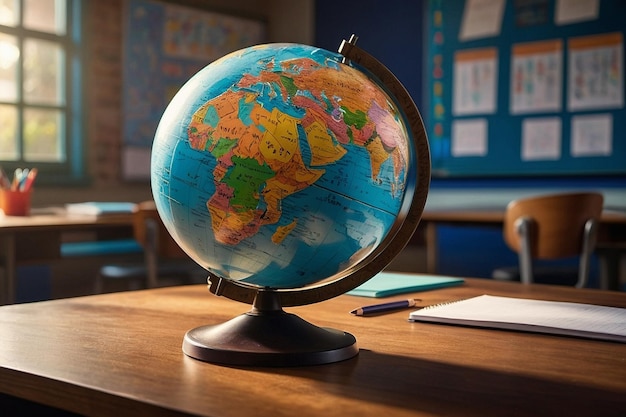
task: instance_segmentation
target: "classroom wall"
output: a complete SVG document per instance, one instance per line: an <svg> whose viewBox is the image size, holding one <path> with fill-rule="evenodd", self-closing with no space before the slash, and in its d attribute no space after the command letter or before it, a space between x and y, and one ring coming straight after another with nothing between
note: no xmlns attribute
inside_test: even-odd
<svg viewBox="0 0 626 417"><path fill-rule="evenodd" d="M424 82L424 0L178 0L171 3L199 7L215 11L267 19L269 40L273 42L297 42L310 44L336 51L342 39L346 39L353 33L359 36L358 45L377 58L393 72L405 86L421 110L423 102ZM90 180L88 185L69 187L38 187L33 196L34 207L58 205L68 202L91 200L111 200L139 201L152 198L148 182L130 183L121 178L121 104L123 21L124 0L86 1L87 8L85 19L89 57L86 70L88 83L86 106L88 117L86 130L87 158ZM439 237L439 250L442 255L439 272L475 276L487 276L493 266L494 259L515 261L498 234L492 230L472 230L448 228L441 230ZM605 188L609 187L626 188L626 177L587 176L583 177L496 178L432 179L431 189L476 189L479 196L482 189L505 188L570 188L579 186ZM477 241L489 247L489 256L476 256Z"/></svg>
<svg viewBox="0 0 626 417"><path fill-rule="evenodd" d="M352 32L359 35L358 45L376 57L393 72L406 87L424 116L424 93L429 86L425 84L425 56L424 43L426 38L425 15L426 0L346 0L339 2L331 0L316 0L315 41L317 45L329 49L336 48L340 39L347 38ZM493 268L517 262L516 255L507 248L502 238L500 229L470 227L444 226L439 228L437 235L439 255L438 272L442 274L489 277ZM535 189L540 190L593 188L602 189L626 189L626 176L589 175L585 176L558 176L493 177L432 178L431 191L475 190L478 197L483 193L495 190L521 190ZM593 273L598 273L595 263Z"/></svg>
<svg viewBox="0 0 626 417"><path fill-rule="evenodd" d="M84 41L88 50L85 69L86 85L86 98L85 102L87 118L85 132L86 160L89 177L87 184L72 186L37 186L33 195L33 207L44 207L89 200L108 201L139 201L152 198L148 181L136 182L123 181L121 163L122 143L121 138L122 76L123 17L125 0L108 0L104 1L85 1L84 25L86 34ZM198 0L169 0L173 4L200 8L211 11L266 20L269 42L289 42L312 43L314 30L314 0Z"/></svg>

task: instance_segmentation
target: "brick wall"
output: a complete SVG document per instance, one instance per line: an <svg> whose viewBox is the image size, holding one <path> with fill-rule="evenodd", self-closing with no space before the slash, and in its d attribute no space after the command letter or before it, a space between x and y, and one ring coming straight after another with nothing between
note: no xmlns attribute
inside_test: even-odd
<svg viewBox="0 0 626 417"><path fill-rule="evenodd" d="M88 171L94 186L109 185L121 181L121 112L122 100L121 95L122 73L122 18L123 0L90 1L86 11L85 23L87 47L86 83L87 123L86 131L88 140L87 154Z"/></svg>

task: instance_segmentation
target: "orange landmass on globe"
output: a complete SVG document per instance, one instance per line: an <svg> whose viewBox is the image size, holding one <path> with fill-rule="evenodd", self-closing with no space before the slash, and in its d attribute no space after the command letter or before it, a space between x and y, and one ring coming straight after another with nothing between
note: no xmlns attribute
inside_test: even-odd
<svg viewBox="0 0 626 417"><path fill-rule="evenodd" d="M408 146L399 130L403 126L393 117L393 108L384 93L380 90L360 72L348 66L341 66L339 70L322 66L309 58L295 59L283 64L283 73L276 71L274 62L267 64L271 71L262 71L257 75L244 74L235 87L208 101L195 112L188 128L189 142L192 148L212 153L217 160L213 175L217 190L207 202L212 221L212 227L217 241L232 245L257 233L261 226L278 223L282 215L282 199L314 184L325 173L324 169L312 169L304 163L299 143L298 125L302 126L311 152L310 167L319 167L336 162L344 157L347 151L342 144L354 143L365 148L369 154L372 180L377 181L383 163L391 158L397 183L403 182L398 178L408 161ZM303 110L303 117L294 117L273 106L270 110L256 103L259 94L280 95L282 100ZM276 244L281 242L296 227L294 222L278 227L272 239ZM251 87L258 84L277 86L262 92L253 92ZM296 94L299 90L308 94ZM262 197L264 204L259 204Z"/></svg>
<svg viewBox="0 0 626 417"><path fill-rule="evenodd" d="M311 160L311 166L320 166L336 162L342 158L347 153L346 149L339 144L335 144L331 136L323 125L317 121L313 121L305 130L312 155Z"/></svg>
<svg viewBox="0 0 626 417"><path fill-rule="evenodd" d="M278 226L276 231L272 236L272 242L276 244L280 244L292 230L296 227L297 223L297 219L294 219L292 222L287 225L283 226Z"/></svg>
<svg viewBox="0 0 626 417"><path fill-rule="evenodd" d="M324 170L311 170L303 162L298 143L297 128L298 120L276 109L268 111L261 106L254 106L250 114L253 124L245 126L240 117L238 106L232 105L248 98L249 93L238 91L228 91L203 105L194 115L188 129L190 145L195 149L206 150L215 154L218 160L214 173L216 184L216 191L207 204L212 220L212 228L218 241L228 244L236 244L244 238L256 234L261 226L278 222L282 214L281 201L286 197L311 185L323 175ZM267 165L275 174L264 182L261 193L256 189L247 190L256 201L263 197L266 209L236 207L230 204L236 192L247 192L240 187L231 190L225 182L225 176L235 157L254 160L260 165ZM205 122L209 110L215 113L218 123L214 126ZM230 146L219 145L225 141L236 141ZM225 148L223 155L218 151Z"/></svg>
<svg viewBox="0 0 626 417"><path fill-rule="evenodd" d="M314 123L324 123L333 134L338 142L346 144L351 142L363 146L376 135L385 146L387 157L392 159L397 183L402 169L408 163L408 148L404 140L404 135L399 134L399 122L393 118L393 110L386 95L359 71L349 66L341 66L341 71L320 65L310 58L299 58L283 63L282 68L286 73L292 68L298 68L297 74L292 77L293 83L300 91L310 92L313 98L302 95L290 96L287 88L281 81L281 73L274 71L263 71L257 77L246 73L237 86L248 87L258 83L272 83L281 87L282 100L292 100L294 105L307 109L306 114L301 123L305 130ZM343 156L336 145L332 147L326 146L319 147L320 136L306 137L314 153L311 165L323 164L324 158L333 154L337 159L330 158L328 162L334 162ZM347 126L340 110L347 107L353 112L361 112L368 115L366 123L362 126ZM381 161L372 157L372 179L376 180L380 170L373 166ZM329 102L333 109L322 108L320 103ZM328 97L324 94L331 90L334 94ZM329 142L322 142L325 146ZM319 132L314 128L313 132Z"/></svg>

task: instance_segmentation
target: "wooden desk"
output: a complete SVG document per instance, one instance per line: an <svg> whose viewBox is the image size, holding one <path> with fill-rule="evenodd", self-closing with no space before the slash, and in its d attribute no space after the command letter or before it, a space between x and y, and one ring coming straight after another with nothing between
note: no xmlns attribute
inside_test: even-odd
<svg viewBox="0 0 626 417"><path fill-rule="evenodd" d="M83 233L90 233L96 238L103 238L107 236L132 236L132 215L88 216L67 215L63 210L49 210L35 210L32 216L5 216L0 214L0 264L4 269L4 274L0 274L0 305L13 303L15 298L16 278L16 267L19 263L30 262L43 262L59 259L61 243L70 239L72 234Z"/></svg>
<svg viewBox="0 0 626 417"><path fill-rule="evenodd" d="M469 208L432 208L427 207L422 215L421 224L426 250L426 267L428 273L437 273L437 226L441 224L448 224L461 226L484 227L496 227L502 230L505 213L505 206L491 207L470 206ZM626 242L626 211L622 212L607 210L602 213L598 236L598 247L618 244L623 246ZM604 260L611 266L601 278L601 284L603 289L617 289L619 281L619 272L617 267L613 264L619 261L615 258L609 258L607 253ZM618 253L610 253L615 257Z"/></svg>
<svg viewBox="0 0 626 417"><path fill-rule="evenodd" d="M297 368L242 368L221 366L198 361L183 354L181 346L185 331L202 325L219 323L247 311L249 306L209 294L204 284L83 297L0 307L0 388L5 404L19 398L90 416L291 416L466 416L543 416L565 415L626 416L626 344L549 335L408 322L408 310L375 317L353 317L348 311L374 300L345 295L313 305L287 309L314 324L348 331L357 338L360 354L346 361L327 365ZM463 286L418 293L427 305L486 293L506 296L594 303L626 308L625 293L469 279Z"/></svg>

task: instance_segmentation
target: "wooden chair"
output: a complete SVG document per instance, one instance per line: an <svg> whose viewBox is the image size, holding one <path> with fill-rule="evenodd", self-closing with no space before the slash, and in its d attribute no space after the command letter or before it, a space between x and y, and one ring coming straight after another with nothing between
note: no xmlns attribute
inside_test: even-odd
<svg viewBox="0 0 626 417"><path fill-rule="evenodd" d="M572 281L577 288L585 287L588 280L591 256L595 246L597 224L602 213L603 199L602 194L591 192L581 192L544 195L516 200L508 204L506 211L503 230L504 239L509 248L518 254L519 263L517 267L499 268L493 271L492 277L496 279L511 280L519 280L524 283L542 282L542 277L573 275ZM535 268L533 264L537 260L556 260L579 256L578 267L573 269Z"/></svg>
<svg viewBox="0 0 626 417"><path fill-rule="evenodd" d="M163 285L164 279L179 284L197 283L206 281L208 273L191 259L178 245L170 235L160 218L153 201L146 201L138 204L133 214L133 229L134 239L144 248L144 263L126 263L106 265L101 267L96 280L95 293L103 293L105 281L113 280L128 280L129 289L144 288L152 288Z"/></svg>

